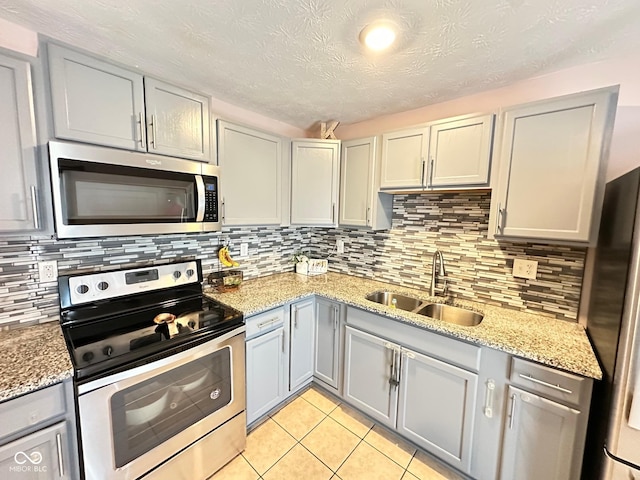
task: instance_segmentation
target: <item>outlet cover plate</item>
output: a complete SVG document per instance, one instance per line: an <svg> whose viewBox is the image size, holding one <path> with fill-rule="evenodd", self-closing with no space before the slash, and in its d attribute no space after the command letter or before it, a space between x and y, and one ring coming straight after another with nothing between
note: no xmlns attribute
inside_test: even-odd
<svg viewBox="0 0 640 480"><path fill-rule="evenodd" d="M55 282L58 276L57 260L53 260L51 261L44 261L38 262L39 280L41 282Z"/></svg>
<svg viewBox="0 0 640 480"><path fill-rule="evenodd" d="M240 257L248 257L248 243L241 243L240 246Z"/></svg>
<svg viewBox="0 0 640 480"><path fill-rule="evenodd" d="M513 276L516 277L530 279L536 279L537 275L537 269L538 263L537 261L520 259L516 258L513 264Z"/></svg>
<svg viewBox="0 0 640 480"><path fill-rule="evenodd" d="M339 254L343 254L344 252L344 240L338 239L336 241L336 245L337 253Z"/></svg>

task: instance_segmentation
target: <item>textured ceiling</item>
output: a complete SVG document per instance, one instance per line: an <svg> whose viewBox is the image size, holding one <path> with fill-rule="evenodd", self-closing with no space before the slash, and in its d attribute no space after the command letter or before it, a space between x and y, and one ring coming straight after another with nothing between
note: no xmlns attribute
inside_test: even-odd
<svg viewBox="0 0 640 480"><path fill-rule="evenodd" d="M0 17L49 36L126 64L158 77L199 89L220 99L301 128L308 128L318 120L337 120L350 124L381 115L412 109L508 84L514 81L574 65L638 52L640 45L640 0L215 0L0 0ZM367 23L381 17L393 20L401 29L400 40L391 53L368 56L358 44L358 33Z"/></svg>

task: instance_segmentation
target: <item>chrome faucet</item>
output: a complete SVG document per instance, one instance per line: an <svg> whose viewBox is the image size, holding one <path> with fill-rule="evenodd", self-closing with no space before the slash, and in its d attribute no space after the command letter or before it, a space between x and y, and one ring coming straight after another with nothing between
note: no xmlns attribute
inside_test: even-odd
<svg viewBox="0 0 640 480"><path fill-rule="evenodd" d="M431 277L430 296L436 296L436 286L438 277L443 277L443 285L439 293L444 296L446 295L447 287L446 273L445 269L444 260L442 253L438 250L436 250L433 256Z"/></svg>

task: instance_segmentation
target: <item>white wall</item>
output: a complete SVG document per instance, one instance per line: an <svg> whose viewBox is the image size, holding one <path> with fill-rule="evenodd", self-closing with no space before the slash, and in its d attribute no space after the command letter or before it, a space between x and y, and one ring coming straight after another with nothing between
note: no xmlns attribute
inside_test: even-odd
<svg viewBox="0 0 640 480"><path fill-rule="evenodd" d="M634 57L595 63L574 67L542 76L524 80L508 86L413 110L386 116L350 125L340 125L336 131L337 138L350 139L368 136L428 121L477 112L497 111L502 107L613 85L620 85L620 91L616 121L613 134L607 180L614 178L640 165L640 55Z"/></svg>

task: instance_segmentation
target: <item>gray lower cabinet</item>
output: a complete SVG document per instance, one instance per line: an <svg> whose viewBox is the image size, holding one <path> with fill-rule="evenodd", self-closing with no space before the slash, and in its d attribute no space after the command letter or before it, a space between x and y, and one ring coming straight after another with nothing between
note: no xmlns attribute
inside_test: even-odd
<svg viewBox="0 0 640 480"><path fill-rule="evenodd" d="M5 56L0 54L0 126L0 169L2 173L0 184L0 232L5 233L31 231L39 229L38 200L39 187L37 174L36 153L36 137L30 66L28 62Z"/></svg>
<svg viewBox="0 0 640 480"><path fill-rule="evenodd" d="M308 300L304 300L291 305L290 336L289 367L289 391L295 390L312 379L314 367L314 335L315 325L314 298Z"/></svg>
<svg viewBox="0 0 640 480"><path fill-rule="evenodd" d="M286 371L284 309L280 308L247 319L246 366L246 401L247 424L251 424L286 398Z"/></svg>
<svg viewBox="0 0 640 480"><path fill-rule="evenodd" d="M395 361L400 350L400 346L374 335L359 330L347 325L345 329L344 397L347 401L382 424L395 428L396 422L398 391L396 380L396 366Z"/></svg>
<svg viewBox="0 0 640 480"><path fill-rule="evenodd" d="M315 332L315 353L314 370L313 374L316 380L321 381L324 385L333 388L337 393L339 386L340 364L340 343L341 321L340 315L341 304L322 299L316 299Z"/></svg>
<svg viewBox="0 0 640 480"><path fill-rule="evenodd" d="M477 386L477 374L465 370L420 353L402 347L401 354L401 373L399 377L399 402L397 431L421 447L445 460L451 465L467 473L470 469L472 438Z"/></svg>
<svg viewBox="0 0 640 480"><path fill-rule="evenodd" d="M73 393L72 383L70 379L61 383L0 403L0 479L36 479L40 480L77 479L79 474Z"/></svg>
<svg viewBox="0 0 640 480"><path fill-rule="evenodd" d="M508 391L510 410L503 439L502 462L500 478L504 480L517 479L521 480L534 479L558 480L575 478L572 474L572 459L578 421L579 411L540 396L510 386Z"/></svg>
<svg viewBox="0 0 640 480"><path fill-rule="evenodd" d="M67 446L67 428L64 421L50 427L43 429L0 447L0 472L2 472L2 478L7 479L13 478L46 480L53 479L70 479L69 465L67 463L67 457L69 453Z"/></svg>

